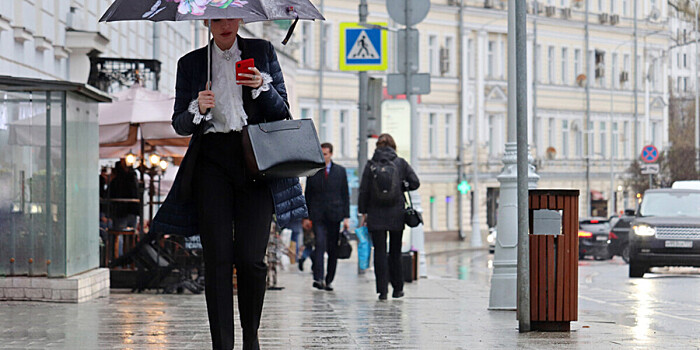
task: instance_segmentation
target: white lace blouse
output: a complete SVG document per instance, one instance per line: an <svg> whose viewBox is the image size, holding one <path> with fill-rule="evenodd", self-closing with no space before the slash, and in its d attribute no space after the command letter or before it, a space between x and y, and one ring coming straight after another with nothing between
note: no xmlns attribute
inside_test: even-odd
<svg viewBox="0 0 700 350"><path fill-rule="evenodd" d="M212 53L212 90L215 96L216 106L204 115L199 113L198 98L191 102L188 110L194 115L193 123L198 124L203 120L211 121L211 125L204 133L239 131L247 124L247 116L243 107L242 86L236 84L235 63L241 60L241 52L236 41L231 48L223 51L214 43ZM260 88L252 90L252 99L257 98L261 92L269 90L272 80L269 74L261 72L263 79L263 84Z"/></svg>

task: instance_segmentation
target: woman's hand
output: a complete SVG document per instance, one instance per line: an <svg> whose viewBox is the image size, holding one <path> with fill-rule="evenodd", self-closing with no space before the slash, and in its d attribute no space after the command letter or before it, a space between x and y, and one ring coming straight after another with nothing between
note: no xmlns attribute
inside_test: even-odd
<svg viewBox="0 0 700 350"><path fill-rule="evenodd" d="M209 90L199 91L198 98L199 110L200 114L205 114L207 110L215 107L215 95L213 91Z"/></svg>
<svg viewBox="0 0 700 350"><path fill-rule="evenodd" d="M366 226L367 214L362 214L361 219L360 217L359 227Z"/></svg>
<svg viewBox="0 0 700 350"><path fill-rule="evenodd" d="M238 75L236 83L242 85L250 87L254 89L260 88L263 84L263 79L261 74L259 70L255 67L250 67L251 74L240 73Z"/></svg>

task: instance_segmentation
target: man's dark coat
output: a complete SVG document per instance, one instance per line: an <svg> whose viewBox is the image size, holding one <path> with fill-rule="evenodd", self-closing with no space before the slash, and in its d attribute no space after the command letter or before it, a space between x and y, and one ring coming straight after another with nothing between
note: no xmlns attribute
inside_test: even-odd
<svg viewBox="0 0 700 350"><path fill-rule="evenodd" d="M339 222L349 217L349 200L347 174L345 168L335 163L331 163L330 171L326 178L325 168L312 176L307 178L305 194L309 212L309 218L314 222L320 222L323 220L329 222Z"/></svg>
<svg viewBox="0 0 700 350"><path fill-rule="evenodd" d="M207 46L187 54L178 61L176 93L172 123L173 127L178 134L183 136L192 135L188 149L185 155L168 196L153 220L150 229L159 232L189 236L197 234L197 218L192 193L192 180L203 133L210 126L209 122L203 120L199 125L193 123L193 114L188 111L190 103L198 97L199 92L205 90L207 81ZM248 117L247 121L248 125L291 118L288 108L287 96L282 73L274 48L270 42L258 39L245 39L238 36L237 43L241 53L241 59L253 58L256 66L260 72L269 74L273 80L269 90L260 94L256 99L252 99L252 91L250 87L243 86L243 105ZM297 178L269 180L268 184L272 192L278 224L283 227L291 220L300 219L308 215L303 195Z"/></svg>

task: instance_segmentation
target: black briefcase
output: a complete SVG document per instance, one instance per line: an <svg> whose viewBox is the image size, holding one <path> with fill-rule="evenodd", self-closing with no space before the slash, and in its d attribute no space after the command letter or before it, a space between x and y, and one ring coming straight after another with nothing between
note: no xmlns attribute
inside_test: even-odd
<svg viewBox="0 0 700 350"><path fill-rule="evenodd" d="M308 119L299 120L284 120L244 126L243 131L243 147L247 169L254 175L276 178L297 177L304 177L313 175L320 170L326 167L317 133L312 120Z"/></svg>

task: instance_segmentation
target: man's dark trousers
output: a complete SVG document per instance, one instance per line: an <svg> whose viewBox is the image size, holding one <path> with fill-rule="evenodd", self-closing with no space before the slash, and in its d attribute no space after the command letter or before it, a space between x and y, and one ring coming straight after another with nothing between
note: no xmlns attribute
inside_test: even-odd
<svg viewBox="0 0 700 350"><path fill-rule="evenodd" d="M337 252L337 244L339 237L339 233L340 221L320 220L312 223L315 235L315 246L313 264L313 276L315 281L324 281L324 253L328 252L328 259L327 270L325 276L325 284L330 285L334 278L338 259Z"/></svg>
<svg viewBox="0 0 700 350"><path fill-rule="evenodd" d="M197 204L199 227L205 262L205 294L214 349L232 349L234 340L233 313L233 290L232 277L234 263L237 271L238 304L243 337L244 349L255 348L265 294L267 267L264 261L269 235L273 204L269 188L262 180L254 181L246 177L241 144L241 132L204 134L196 166L193 186Z"/></svg>

